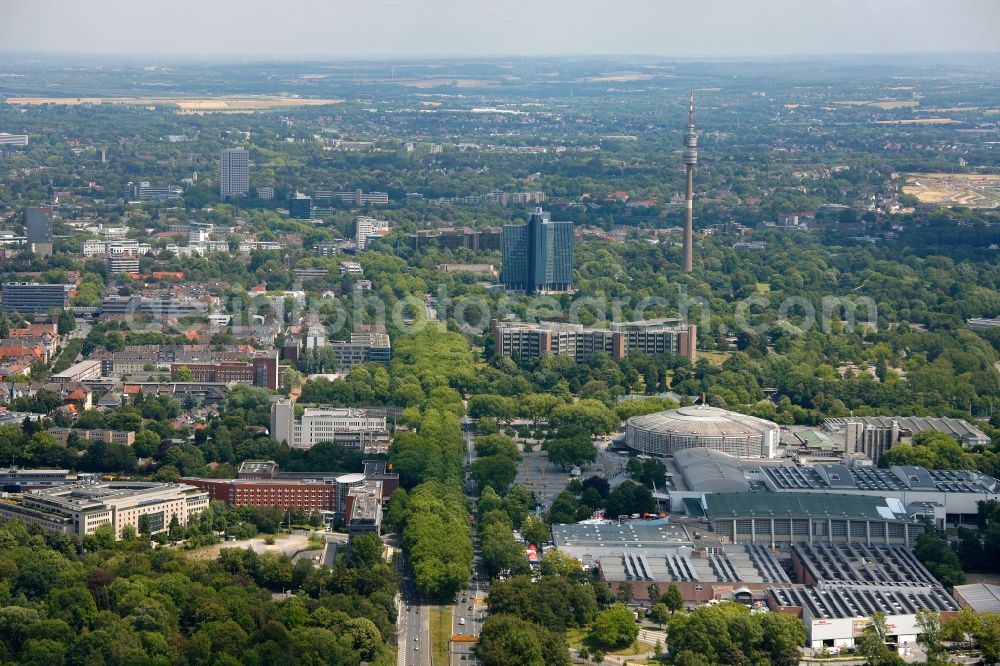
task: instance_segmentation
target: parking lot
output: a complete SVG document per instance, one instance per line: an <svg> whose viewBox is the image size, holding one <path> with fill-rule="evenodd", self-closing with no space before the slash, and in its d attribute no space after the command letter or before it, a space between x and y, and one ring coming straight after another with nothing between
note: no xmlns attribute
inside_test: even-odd
<svg viewBox="0 0 1000 666"><path fill-rule="evenodd" d="M566 487L572 478L569 472L558 466L549 463L546 454L537 447L534 451L525 453L518 465L518 474L515 480L534 493L543 511L547 510L556 496ZM628 458L625 454L609 453L604 442L599 442L596 462L581 469L581 479L596 475L605 476L613 487L628 478L624 470Z"/></svg>

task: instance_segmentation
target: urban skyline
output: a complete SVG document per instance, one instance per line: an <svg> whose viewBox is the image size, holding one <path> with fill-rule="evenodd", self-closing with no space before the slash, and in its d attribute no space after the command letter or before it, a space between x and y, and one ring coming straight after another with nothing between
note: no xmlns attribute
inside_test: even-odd
<svg viewBox="0 0 1000 666"><path fill-rule="evenodd" d="M818 655L874 666L940 666L956 659L1000 664L1000 587L988 582L1000 563L1000 84L1000 54L710 59L700 55L722 44L733 51L924 48L974 47L995 28L993 5L965 0L976 20L918 0L682 4L668 1L429 2L144 3L11 3L0 36L26 25L5 46L52 44L122 49L169 47L183 57L13 55L0 66L0 459L0 626L4 664L110 663L469 666L641 663L668 666L797 665ZM294 57L306 47L369 54L387 47L494 51L498 41L517 56L375 61ZM581 48L683 51L684 57L530 57L531 50ZM262 48L282 56L235 57L236 50Z"/></svg>

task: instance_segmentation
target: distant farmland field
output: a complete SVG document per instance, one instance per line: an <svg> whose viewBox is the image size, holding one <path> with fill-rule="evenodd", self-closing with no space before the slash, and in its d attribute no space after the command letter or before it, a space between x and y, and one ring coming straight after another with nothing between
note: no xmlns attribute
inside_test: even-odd
<svg viewBox="0 0 1000 666"><path fill-rule="evenodd" d="M343 100L288 97L258 96L235 97L225 96L221 97L93 97L10 97L5 100L10 105L31 106L51 105L64 106L98 105L176 107L179 113L186 114L213 113L245 113L302 107L327 105L339 103Z"/></svg>

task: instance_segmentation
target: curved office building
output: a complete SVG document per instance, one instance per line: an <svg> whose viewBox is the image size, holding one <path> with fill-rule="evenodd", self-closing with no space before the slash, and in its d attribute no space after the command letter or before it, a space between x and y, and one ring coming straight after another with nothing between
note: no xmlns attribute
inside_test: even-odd
<svg viewBox="0 0 1000 666"><path fill-rule="evenodd" d="M625 442L627 446L638 453L656 456L670 456L679 451L692 448L705 448L720 451L739 458L775 458L780 434L779 425L766 420L709 406L698 405L633 417L626 422Z"/></svg>

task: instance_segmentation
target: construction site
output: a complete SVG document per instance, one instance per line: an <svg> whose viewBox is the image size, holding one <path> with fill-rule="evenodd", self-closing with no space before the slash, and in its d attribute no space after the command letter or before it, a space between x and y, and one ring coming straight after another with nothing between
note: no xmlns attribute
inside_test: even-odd
<svg viewBox="0 0 1000 666"><path fill-rule="evenodd" d="M911 173L905 175L903 193L916 196L920 203L945 207L959 206L973 208L1000 208L1000 174L987 174Z"/></svg>

